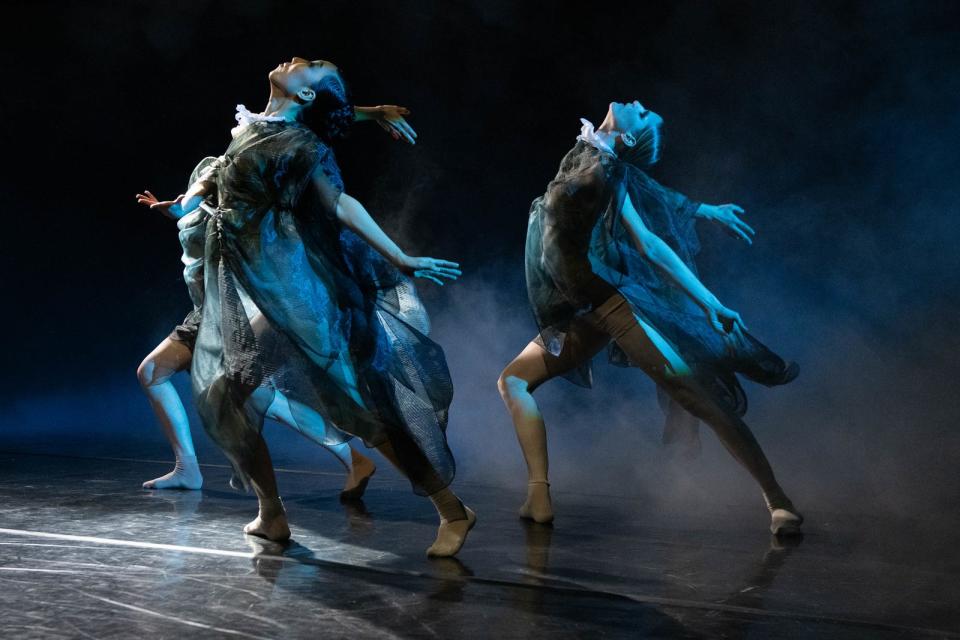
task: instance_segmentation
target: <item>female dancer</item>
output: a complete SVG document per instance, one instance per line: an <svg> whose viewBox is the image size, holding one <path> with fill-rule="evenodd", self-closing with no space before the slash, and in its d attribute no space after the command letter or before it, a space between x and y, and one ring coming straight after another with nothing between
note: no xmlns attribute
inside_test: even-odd
<svg viewBox="0 0 960 640"><path fill-rule="evenodd" d="M144 489L175 489L200 490L203 480L196 457L188 417L171 379L177 372L189 370L199 324L202 295L202 257L204 233L208 212L199 207L189 212L172 202L160 202L150 191L137 195L137 200L177 220L183 250L184 274L195 309L142 361L137 371L138 379L175 454L175 467L171 472L143 483ZM347 475L341 498L356 499L361 497L368 481L375 471L375 464L345 443L324 445L345 468ZM395 139L415 144L416 134L403 117L409 110L391 104L372 107L355 107L354 121L375 121ZM284 398L278 393L268 409L268 417L298 430L321 443L325 429L323 424L302 426L295 421ZM192 173L188 188L216 163L216 158L206 158ZM240 127L249 126L257 117L239 104L237 118Z"/></svg>
<svg viewBox="0 0 960 640"><path fill-rule="evenodd" d="M329 62L294 58L270 71L270 99L263 115L252 124L238 130L220 162L175 205L189 211L206 197L218 203L207 226L204 254L204 300L191 371L194 393L204 427L259 497L259 515L243 531L273 540L285 540L290 534L267 446L260 432L268 405L262 399L281 391L297 421L305 410L334 426L325 433L330 444L354 435L378 449L407 475L417 492L429 496L441 516L440 528L428 556L451 556L458 551L477 518L449 488L455 465L444 436L452 387L442 349L425 336L430 322L407 274L441 283L461 275L457 263L405 254L382 230L359 202L345 193L333 152L315 131L334 138L353 117L339 70Z"/></svg>
<svg viewBox="0 0 960 640"><path fill-rule="evenodd" d="M771 531L776 534L798 533L802 519L774 477L766 457L742 418L746 398L736 379L737 372L765 385L783 384L797 375L795 364L790 366L749 334L738 313L724 307L687 266L693 241L690 220L701 206L657 184L638 168L658 160L661 118L638 103L612 103L599 130L585 120L577 143L561 162L559 173L531 207L526 247L527 292L541 333L503 370L497 385L513 420L528 469L528 496L520 511L521 517L549 523L553 517L547 478L548 463L544 420L531 393L541 384L561 374L589 385L591 358L609 343L613 361L641 367L678 405L707 424L760 485L771 516ZM682 297L665 286L669 280L685 293Z"/></svg>

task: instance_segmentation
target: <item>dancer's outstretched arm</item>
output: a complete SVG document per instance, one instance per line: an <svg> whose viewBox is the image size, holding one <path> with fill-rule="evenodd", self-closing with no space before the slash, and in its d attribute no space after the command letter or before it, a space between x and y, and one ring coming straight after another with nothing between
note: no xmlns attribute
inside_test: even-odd
<svg viewBox="0 0 960 640"><path fill-rule="evenodd" d="M713 293L708 290L668 245L645 226L627 194L621 207L620 214L626 228L638 250L649 260L661 269L703 309L714 329L725 335L732 334L738 335L746 328L738 313L722 305Z"/></svg>
<svg viewBox="0 0 960 640"><path fill-rule="evenodd" d="M443 279L455 280L462 274L458 263L427 257L413 257L408 255L386 234L360 202L343 192L338 199L336 214L339 220L363 239L399 269L416 277L425 278L443 286ZM325 189L325 183L317 186Z"/></svg>
<svg viewBox="0 0 960 640"><path fill-rule="evenodd" d="M161 201L148 190L136 195L138 203L146 205L151 209L156 210L173 219L178 220L198 207L209 191L209 186L204 180L199 180L188 189L186 194L179 195L176 199L169 201Z"/></svg>

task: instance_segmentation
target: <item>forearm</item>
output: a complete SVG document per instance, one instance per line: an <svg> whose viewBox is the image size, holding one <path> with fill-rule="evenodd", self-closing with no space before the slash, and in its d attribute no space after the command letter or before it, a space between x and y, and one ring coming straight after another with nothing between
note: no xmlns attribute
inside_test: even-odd
<svg viewBox="0 0 960 640"><path fill-rule="evenodd" d="M179 207L171 208L171 213L174 217L179 218L196 209L201 203L209 191L208 185L202 181L198 181L191 186L179 202Z"/></svg>
<svg viewBox="0 0 960 640"><path fill-rule="evenodd" d="M357 122L367 121L375 119L376 114L378 111L378 107L366 107L356 106L354 109L354 121Z"/></svg>
<svg viewBox="0 0 960 640"><path fill-rule="evenodd" d="M406 255L400 248L382 229L360 202L343 192L338 201L336 214L340 221L364 240L394 265L399 266L403 265Z"/></svg>
<svg viewBox="0 0 960 640"><path fill-rule="evenodd" d="M719 301L713 293L707 289L697 277L666 243L652 233L647 235L642 242L641 252L657 267L661 270L683 290L701 307L705 309L719 306Z"/></svg>

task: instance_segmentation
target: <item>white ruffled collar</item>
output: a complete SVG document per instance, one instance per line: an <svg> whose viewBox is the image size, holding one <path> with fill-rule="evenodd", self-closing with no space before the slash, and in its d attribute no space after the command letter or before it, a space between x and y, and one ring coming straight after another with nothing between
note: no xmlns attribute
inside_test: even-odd
<svg viewBox="0 0 960 640"><path fill-rule="evenodd" d="M593 124L584 118L580 118L582 125L581 131L577 138L578 141L583 141L604 152L612 154L616 159L617 155L613 149L597 135Z"/></svg>
<svg viewBox="0 0 960 640"><path fill-rule="evenodd" d="M257 122L281 122L287 120L281 116L268 116L261 113L252 113L242 104L238 104L236 107L235 119L239 124L230 131L234 136L250 124Z"/></svg>

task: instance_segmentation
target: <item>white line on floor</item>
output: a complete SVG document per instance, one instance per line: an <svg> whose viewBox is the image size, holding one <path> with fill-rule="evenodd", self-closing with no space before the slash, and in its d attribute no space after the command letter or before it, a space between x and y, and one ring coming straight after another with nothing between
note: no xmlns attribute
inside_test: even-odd
<svg viewBox="0 0 960 640"><path fill-rule="evenodd" d="M98 544L152 549L241 558L252 558L254 554L250 552L245 552L177 545L139 541L123 540L91 536L85 536L44 532L14 529L0 528L0 534L14 535ZM271 559L284 559L284 558L271 556Z"/></svg>

